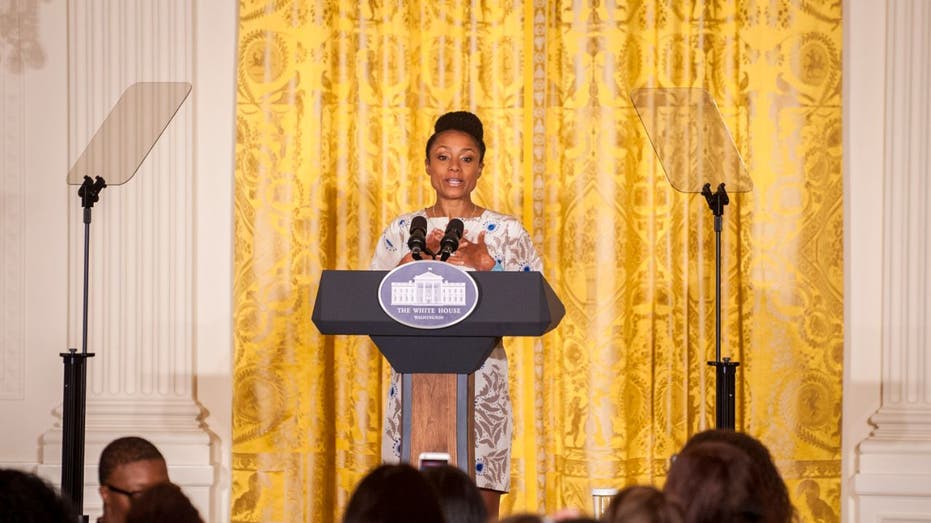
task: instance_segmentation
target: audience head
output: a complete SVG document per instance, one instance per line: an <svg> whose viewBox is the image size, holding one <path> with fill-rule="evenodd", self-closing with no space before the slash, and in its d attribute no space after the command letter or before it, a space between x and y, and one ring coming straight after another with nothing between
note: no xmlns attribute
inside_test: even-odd
<svg viewBox="0 0 931 523"><path fill-rule="evenodd" d="M684 508L685 522L690 523L723 523L768 522L763 516L762 482L750 457L742 450L732 445L718 441L706 441L692 445L688 445L677 455L670 468L664 490L669 498Z"/></svg>
<svg viewBox="0 0 931 523"><path fill-rule="evenodd" d="M435 492L420 472L408 465L382 465L374 469L362 479L351 496L343 518L343 523L445 523Z"/></svg>
<svg viewBox="0 0 931 523"><path fill-rule="evenodd" d="M753 462L755 474L761 482L760 498L766 501L764 508L765 521L785 523L793 520L794 512L787 487L772 459L770 452L762 442L746 433L729 430L713 429L694 434L686 444L684 448L708 441L717 441L737 447L746 453Z"/></svg>
<svg viewBox="0 0 931 523"><path fill-rule="evenodd" d="M544 523L544 518L536 514L526 513L517 514L506 517L498 521L498 523Z"/></svg>
<svg viewBox="0 0 931 523"><path fill-rule="evenodd" d="M133 498L130 508L126 516L126 523L159 523L163 522L180 523L203 523L199 513L188 498L177 485L170 483L161 483L148 488Z"/></svg>
<svg viewBox="0 0 931 523"><path fill-rule="evenodd" d="M105 523L123 523L131 506L131 500L150 487L169 481L167 466L163 456L153 444L141 437L123 437L113 441L106 446L101 454L98 473L100 485L99 490L103 503L104 514L101 520Z"/></svg>
<svg viewBox="0 0 931 523"><path fill-rule="evenodd" d="M602 517L602 522L607 523L684 523L683 515L680 507L668 499L663 492L653 486L632 486L622 490L613 497L607 509Z"/></svg>
<svg viewBox="0 0 931 523"><path fill-rule="evenodd" d="M0 521L6 521L22 523L55 523L76 521L77 513L69 501L59 496L53 487L37 476L17 470L0 469Z"/></svg>
<svg viewBox="0 0 931 523"><path fill-rule="evenodd" d="M436 492L446 523L485 523L488 518L487 511L479 490L472 479L464 472L455 466L447 465L428 467L422 471L423 476Z"/></svg>
<svg viewBox="0 0 931 523"><path fill-rule="evenodd" d="M546 523L550 522L563 523L599 523L598 521L589 517L581 515L581 511L573 508L562 509L551 515L545 516L529 513L523 513L512 515L498 521L497 523Z"/></svg>

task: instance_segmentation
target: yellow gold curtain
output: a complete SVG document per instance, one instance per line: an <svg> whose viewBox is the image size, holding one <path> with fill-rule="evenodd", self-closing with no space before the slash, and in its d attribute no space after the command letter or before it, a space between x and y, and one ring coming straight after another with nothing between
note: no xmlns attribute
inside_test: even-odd
<svg viewBox="0 0 931 523"><path fill-rule="evenodd" d="M446 1L370 2L240 0L235 211L235 364L231 514L234 521L337 521L355 483L378 461L386 365L367 338L321 336L309 321L322 269L366 269L378 234L393 215L429 205L433 194L423 168L423 148L435 117L448 110L472 109L484 120L489 151L477 194L478 204L521 217L544 257L545 273L568 310L560 327L540 340L507 339L515 415L512 492L503 498L502 513L590 505L589 488L663 482L669 457L692 433L714 425L714 318L714 238L711 213L701 196L675 192L664 177L628 96L635 87L701 87L715 98L753 179L753 192L733 195L723 217L723 353L738 360L737 425L770 446L803 520L839 521L842 330L841 4L826 0L583 2Z"/></svg>

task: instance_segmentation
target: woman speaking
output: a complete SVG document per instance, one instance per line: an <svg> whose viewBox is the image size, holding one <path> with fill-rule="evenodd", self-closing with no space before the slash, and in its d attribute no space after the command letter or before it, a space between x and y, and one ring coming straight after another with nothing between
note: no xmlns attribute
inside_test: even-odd
<svg viewBox="0 0 931 523"><path fill-rule="evenodd" d="M462 221L464 230L457 249L447 258L447 262L471 270L542 271L542 262L526 230L517 218L479 207L470 196L483 172L485 149L482 123L476 115L465 111L446 113L438 119L426 146L425 169L436 195L434 203L429 207L399 216L388 225L377 244L371 266L372 270L390 270L415 258L408 246L411 224L415 217L426 218L428 232L425 236L427 251L440 252L440 244L449 221L456 218ZM507 376L507 357L500 342L474 376L475 403L474 408L475 452L474 477L492 517L497 517L501 492L508 492L510 481L510 451L512 431L512 415ZM393 369L387 402L382 453L385 462L396 462L400 460L401 389L399 376Z"/></svg>

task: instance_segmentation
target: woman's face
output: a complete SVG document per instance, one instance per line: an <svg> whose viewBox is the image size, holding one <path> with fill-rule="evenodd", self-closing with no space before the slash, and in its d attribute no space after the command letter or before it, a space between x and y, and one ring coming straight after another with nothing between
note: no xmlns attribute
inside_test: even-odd
<svg viewBox="0 0 931 523"><path fill-rule="evenodd" d="M426 171L431 179L431 185L435 190L439 199L461 199L468 196L474 189L481 174L483 165L480 159L480 151L476 142L469 134L454 130L448 130L438 135L433 143L426 161Z"/></svg>

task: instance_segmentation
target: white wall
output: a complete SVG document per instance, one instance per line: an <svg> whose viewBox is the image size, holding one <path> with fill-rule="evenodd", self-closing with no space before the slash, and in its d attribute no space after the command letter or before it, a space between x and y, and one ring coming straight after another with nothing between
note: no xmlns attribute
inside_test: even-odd
<svg viewBox="0 0 931 523"><path fill-rule="evenodd" d="M844 25L843 70L844 86L844 174L845 250L844 254L845 348L843 391L842 446L843 503L841 507L843 521L857 521L855 498L851 489L856 467L857 445L868 437L872 428L867 420L880 406L881 361L882 283L882 244L882 187L883 157L884 70L885 2L870 0L848 0L843 7Z"/></svg>
<svg viewBox="0 0 931 523"><path fill-rule="evenodd" d="M232 276L233 168L234 162L236 67L238 28L237 12L232 2L220 1L208 6L206 2L198 2L195 14L195 68L193 100L195 108L195 237L195 316L196 396L209 414L206 421L217 437L213 450L213 462L217 466L214 499L215 521L229 521L232 394Z"/></svg>
<svg viewBox="0 0 931 523"><path fill-rule="evenodd" d="M931 353L927 328L931 325L931 311L927 297L931 288L931 201L931 41L927 35L931 22L931 3L927 0L849 0L843 5L845 21L844 69L845 289L845 360L843 426L843 521L931 522Z"/></svg>
<svg viewBox="0 0 931 523"><path fill-rule="evenodd" d="M0 328L0 420L0 465L31 469L39 462L39 436L50 427L54 419L52 411L62 400L62 361L58 354L67 350L66 328L68 271L67 230L69 188L64 184L67 167L67 57L65 42L67 22L65 4L29 3L20 14L21 20L36 16L39 23L34 27L26 25L23 40L38 45L39 57L20 70L11 69L10 45L0 44L0 178Z"/></svg>
<svg viewBox="0 0 931 523"><path fill-rule="evenodd" d="M105 189L94 211L91 229L91 293L89 351L97 353L88 363L88 401L84 512L96 517L100 503L96 491L96 460L105 442L130 432L151 438L167 456L173 480L182 485L210 522L228 520L230 487L232 190L237 2L172 0L82 1L54 0L50 2L14 2L15 22L0 24L0 30L23 29L44 55L19 71L6 68L10 48L0 47L0 281L0 356L0 420L0 466L37 471L57 485L60 478L62 363L58 353L81 342L80 326L83 234L76 188L65 185L66 173L125 86L137 81L187 81L194 90L134 179L125 185Z"/></svg>

